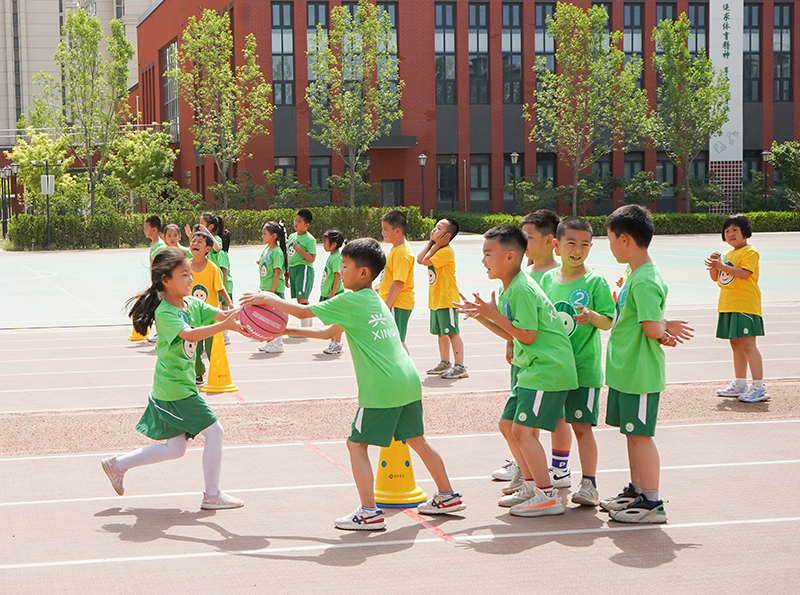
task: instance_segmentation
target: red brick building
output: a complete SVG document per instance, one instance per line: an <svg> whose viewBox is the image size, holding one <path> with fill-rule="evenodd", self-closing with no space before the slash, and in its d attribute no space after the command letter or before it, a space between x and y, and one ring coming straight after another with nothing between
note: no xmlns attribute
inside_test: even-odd
<svg viewBox="0 0 800 595"><path fill-rule="evenodd" d="M522 119L522 104L529 101L535 84L532 69L537 53L546 56L554 50L551 40L544 35L545 17L555 9L555 2L500 0L441 2L430 0L376 2L390 13L396 32L401 77L406 83L402 99L403 119L394 126L392 134L370 150L370 182L381 184L385 204L421 205L424 192L426 210L456 206L459 210L504 212L513 209L513 199L503 186L514 177L510 155L518 152L517 178L533 173L555 178L557 184L570 179L570 171L551 153L537 153L535 145L528 140L531 126ZM300 182L322 185L329 174L343 173L343 161L308 136L309 111L304 99L308 76L306 52L307 34L318 22L326 27L329 8L350 2L291 0L202 0L202 6L231 14L236 52L240 56L245 35L254 33L266 80L273 84L276 104L269 135L256 136L247 147L253 158L240 161L238 169L250 171L258 183L264 170L294 169ZM796 118L793 100L800 91L800 63L790 49L800 33L796 2L766 0L745 3L745 73L743 170L762 169L761 152L773 142L800 138L800 118ZM144 121L172 121L176 144L181 150L174 170L181 185L203 193L217 179L212 160L195 157L188 128L192 114L162 74L173 64L175 48L190 15L199 16L198 0L157 0L141 17L138 26L138 54L139 86L132 91L131 104L142 112ZM643 85L654 103L656 80L651 58L655 48L651 33L658 20L687 12L693 25L690 45L706 45L709 24L709 1L637 2L615 0L603 3L610 15L610 28L625 32L625 51L644 57ZM597 165L597 172L629 177L642 169L655 172L662 181L682 182L666 155L653 148L626 153L618 151ZM677 200L670 194L658 200L657 210L677 210ZM694 173L703 175L708 167L708 153L703 153L696 162ZM614 202L607 199L594 212L609 212ZM573 3L588 8L593 2L577 0ZM428 156L423 169L418 156Z"/></svg>

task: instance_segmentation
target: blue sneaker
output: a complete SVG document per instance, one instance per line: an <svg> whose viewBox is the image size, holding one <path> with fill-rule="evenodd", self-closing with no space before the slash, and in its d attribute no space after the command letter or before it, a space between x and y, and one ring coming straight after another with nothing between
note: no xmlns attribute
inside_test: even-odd
<svg viewBox="0 0 800 595"><path fill-rule="evenodd" d="M723 389L718 389L716 392L718 396L725 397L738 397L742 395L748 391L747 385L741 386L738 385L734 379L729 386Z"/></svg>
<svg viewBox="0 0 800 595"><path fill-rule="evenodd" d="M451 514L465 509L466 507L462 500L462 494L455 492L448 494L444 494L437 492L434 496L427 501L421 504L417 507L417 511L422 514L436 515L441 514Z"/></svg>
<svg viewBox="0 0 800 595"><path fill-rule="evenodd" d="M335 521L335 527L344 530L365 530L369 531L376 530L380 530L385 528L385 512L381 509L369 512L360 507L349 515L340 518Z"/></svg>
<svg viewBox="0 0 800 595"><path fill-rule="evenodd" d="M768 401L771 397L766 391L765 387L758 388L753 385L751 385L744 393L738 397L739 402L754 403Z"/></svg>

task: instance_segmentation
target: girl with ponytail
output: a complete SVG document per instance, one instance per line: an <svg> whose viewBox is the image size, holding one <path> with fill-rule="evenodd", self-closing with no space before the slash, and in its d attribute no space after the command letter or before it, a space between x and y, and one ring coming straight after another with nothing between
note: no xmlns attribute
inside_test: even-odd
<svg viewBox="0 0 800 595"><path fill-rule="evenodd" d="M158 337L156 348L157 359L152 387L147 406L136 427L145 436L162 443L150 444L127 454L102 460L101 465L118 495L124 495L123 478L128 469L139 466L182 457L186 450L188 440L201 433L204 437L203 466L205 486L201 509L224 509L241 507L244 502L222 492L219 486L221 469L223 429L216 416L198 393L194 380L194 358L196 343L227 329L235 330L249 337L238 321L238 309L223 312L191 296L192 282L191 266L185 254L178 248L168 247L156 256L151 266L151 286L142 294L131 299L130 316L136 329L146 330L154 321Z"/></svg>
<svg viewBox="0 0 800 595"><path fill-rule="evenodd" d="M259 287L261 291L269 291L283 298L286 284L285 275L288 260L286 246L286 230L282 222L270 220L264 223L262 227L262 239L265 245L260 258L256 261L259 267L260 277L260 283ZM257 348L264 353L280 353L284 352L283 341L283 336L279 336L274 339L265 342Z"/></svg>

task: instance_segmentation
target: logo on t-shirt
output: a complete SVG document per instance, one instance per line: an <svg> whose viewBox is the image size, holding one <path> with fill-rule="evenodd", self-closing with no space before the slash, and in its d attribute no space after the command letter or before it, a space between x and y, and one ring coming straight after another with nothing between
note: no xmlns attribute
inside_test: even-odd
<svg viewBox="0 0 800 595"><path fill-rule="evenodd" d="M569 296L568 300L570 305L576 308L579 306L583 306L588 308L590 304L590 295L588 291L584 288L579 288L572 291Z"/></svg>
<svg viewBox="0 0 800 595"><path fill-rule="evenodd" d="M435 267L429 265L428 270L428 275L429 285L433 285L436 283L437 277Z"/></svg>
<svg viewBox="0 0 800 595"><path fill-rule="evenodd" d="M385 272L385 269L381 271L379 278L379 282L382 282L385 276L386 270Z"/></svg>
<svg viewBox="0 0 800 595"><path fill-rule="evenodd" d="M379 313L380 314L371 314L368 322L373 328L372 332L374 341L391 337L397 337L398 333L397 328L390 326L387 320L383 314ZM387 328L377 328L382 326Z"/></svg>
<svg viewBox="0 0 800 595"><path fill-rule="evenodd" d="M324 285L327 279L328 275L328 268L326 267L323 272L323 274L321 280L321 284L323 284Z"/></svg>
<svg viewBox="0 0 800 595"><path fill-rule="evenodd" d="M611 331L613 331L619 319L620 313L626 302L627 292L627 284L622 287L617 297L617 300L615 304L615 308Z"/></svg>
<svg viewBox="0 0 800 595"><path fill-rule="evenodd" d="M507 300L503 302L502 311L503 315L509 320L513 320L513 314L511 308L510 302Z"/></svg>
<svg viewBox="0 0 800 595"><path fill-rule="evenodd" d="M183 343L183 351L187 359L193 359L195 355L197 342L188 342L182 339Z"/></svg>
<svg viewBox="0 0 800 595"><path fill-rule="evenodd" d="M574 332L577 326L577 324L573 316L579 312L569 303L561 301L554 304L555 310L557 311L559 319L563 325L568 336L571 336ZM573 298L571 294L570 299Z"/></svg>
<svg viewBox="0 0 800 595"><path fill-rule="evenodd" d="M197 284L192 287L192 296L202 301L202 302L206 302L208 297L208 291L206 287L201 284Z"/></svg>
<svg viewBox="0 0 800 595"><path fill-rule="evenodd" d="M294 246L296 242L294 242L288 246L287 247L287 254L289 258L293 258L296 254L296 250Z"/></svg>
<svg viewBox="0 0 800 595"><path fill-rule="evenodd" d="M260 273L261 277L266 277L267 275L267 268L265 264L262 264L260 268Z"/></svg>
<svg viewBox="0 0 800 595"><path fill-rule="evenodd" d="M719 272L718 281L720 285L726 286L730 284L734 280L734 276L721 270ZM728 266L734 266L732 262L727 261L723 263Z"/></svg>

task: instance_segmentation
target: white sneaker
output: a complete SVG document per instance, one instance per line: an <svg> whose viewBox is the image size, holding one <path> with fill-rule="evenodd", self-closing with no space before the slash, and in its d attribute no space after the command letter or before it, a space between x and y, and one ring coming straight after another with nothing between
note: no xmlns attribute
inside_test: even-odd
<svg viewBox="0 0 800 595"><path fill-rule="evenodd" d="M336 528L347 530L380 530L385 528L385 516L384 511L380 508L374 512L367 512L360 506L354 512L347 516L336 519L334 524Z"/></svg>
<svg viewBox="0 0 800 595"><path fill-rule="evenodd" d="M204 493L203 499L201 505L201 509L210 510L233 509L241 507L245 504L243 501L237 498L231 496L220 491L216 496L209 496Z"/></svg>
<svg viewBox="0 0 800 595"><path fill-rule="evenodd" d="M515 516L532 517L550 515L559 515L564 513L566 509L562 503L561 499L554 490L552 497L547 495L541 490L535 487L535 495L524 502L512 507L510 511L511 515Z"/></svg>
<svg viewBox="0 0 800 595"><path fill-rule="evenodd" d="M599 494L597 490L589 479L583 478L579 489L572 495L571 500L574 503L586 506L597 506L599 502Z"/></svg>
<svg viewBox="0 0 800 595"><path fill-rule="evenodd" d="M521 472L518 468L515 475L510 482L506 487L502 488L502 493L507 495L512 494L518 490L521 486L524 480Z"/></svg>
<svg viewBox="0 0 800 595"><path fill-rule="evenodd" d="M121 496L124 495L123 479L125 472L119 469L116 462L116 457L112 457L101 460L101 464L104 471L108 477L116 493Z"/></svg>
<svg viewBox="0 0 800 595"><path fill-rule="evenodd" d="M552 483L555 488L571 488L571 469L567 467L566 471L563 471L554 467L550 467L549 470Z"/></svg>
<svg viewBox="0 0 800 595"><path fill-rule="evenodd" d="M725 397L738 397L742 395L747 392L748 388L747 384L739 386L734 379L729 386L723 389L718 389L716 392L718 396Z"/></svg>
<svg viewBox="0 0 800 595"><path fill-rule="evenodd" d="M147 342L153 344L157 343L158 337L157 333L155 333L152 335L147 337Z"/></svg>
<svg viewBox="0 0 800 595"><path fill-rule="evenodd" d="M341 354L343 350L341 343L331 340L329 344L323 351L323 353L332 355L337 354Z"/></svg>
<svg viewBox="0 0 800 595"><path fill-rule="evenodd" d="M506 463L499 469L493 471L491 475L493 479L500 481L511 481L519 471L519 467L514 459L510 460L506 460Z"/></svg>
<svg viewBox="0 0 800 595"><path fill-rule="evenodd" d="M462 510L466 508L466 504L463 503L462 495L457 492L447 495L442 494L437 491L432 498L418 506L417 511L422 514L436 515L441 514L451 514Z"/></svg>
<svg viewBox="0 0 800 595"><path fill-rule="evenodd" d="M284 353L284 347L282 343L283 342L279 343L274 340L259 347L259 350L266 353Z"/></svg>
<svg viewBox="0 0 800 595"><path fill-rule="evenodd" d="M509 508L522 503L533 497L535 494L536 488L532 483L524 481L517 491L512 494L501 497L498 502L498 506L502 507Z"/></svg>
<svg viewBox="0 0 800 595"><path fill-rule="evenodd" d="M258 350L266 353L266 349L269 344L272 343L273 339L272 339L265 341L261 344L258 346Z"/></svg>
<svg viewBox="0 0 800 595"><path fill-rule="evenodd" d="M767 401L772 397L766 392L765 386L758 388L754 385L751 385L744 393L738 397L739 402L752 403Z"/></svg>

